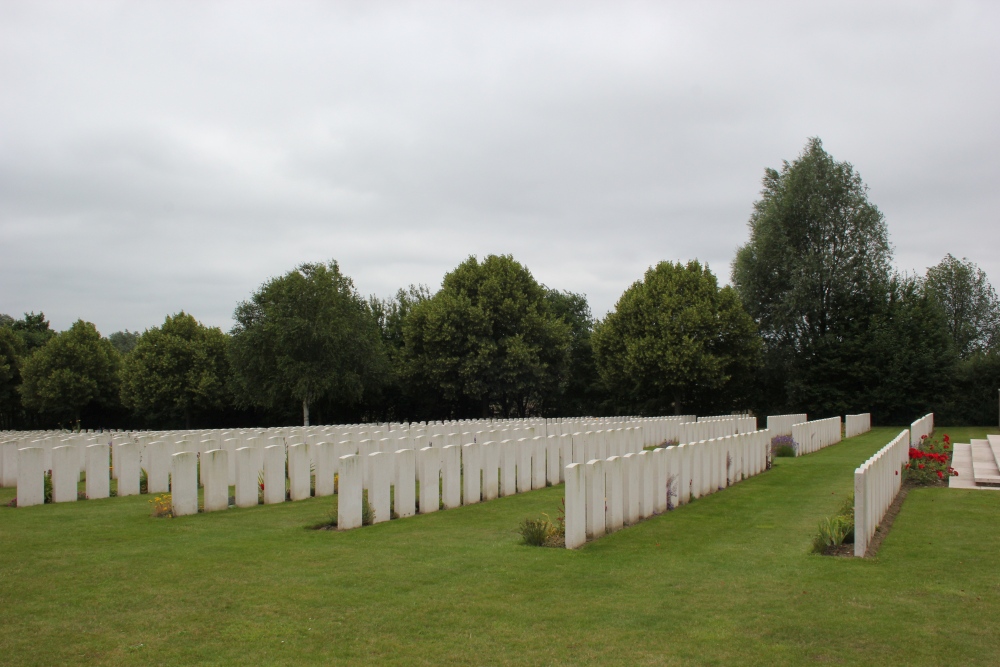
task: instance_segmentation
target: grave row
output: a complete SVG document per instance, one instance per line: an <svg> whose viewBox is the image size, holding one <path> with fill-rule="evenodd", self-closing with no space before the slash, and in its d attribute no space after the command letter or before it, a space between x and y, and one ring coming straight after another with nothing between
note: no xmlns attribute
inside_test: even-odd
<svg viewBox="0 0 1000 667"><path fill-rule="evenodd" d="M196 498L199 483L206 488L206 511L226 508L212 501L218 488L218 497L228 499L231 466L235 473L236 506L256 505L259 480L263 480L264 503L284 502L287 470L288 492L292 501L309 497L315 472L315 495L328 495L334 493L334 475L340 473L340 463L347 457L356 455L363 489L368 490L381 479L391 479L407 485L425 478L430 489L429 457L438 457L437 473L442 480L453 477L448 457L461 450L466 453L460 464L477 473L465 477L464 503L493 498L487 470L491 458L478 454L477 434L448 434L444 446L376 450L374 441L367 439L360 442L276 444L236 448L233 452L219 448L203 451L172 451L174 447L185 448L189 443L150 442L145 447L148 491L154 494L173 490L178 516L191 511L190 493ZM575 460L641 451L643 446L643 427L629 428L498 441L493 449L498 453L495 469L502 496L560 482L563 466ZM20 507L42 502L44 467L43 450L35 446L16 450L21 463L17 482ZM79 480L75 446L63 446L52 449L52 475L59 492L54 495L54 502L76 501L76 485ZM140 466L138 443L125 442L113 445L118 474L118 495L139 493ZM111 446L98 444L85 447L88 498L108 497L108 463ZM415 470L406 483L406 463L401 473L396 461L423 451L420 470ZM397 439L399 445L423 444L423 436ZM195 465L193 489L187 489L184 480L192 479L189 467ZM483 474L482 487L472 486ZM444 501L449 507L455 504L449 497ZM488 432L502 435L511 431ZM378 442L384 448L388 439Z"/></svg>
<svg viewBox="0 0 1000 667"><path fill-rule="evenodd" d="M930 413L913 422L909 430L910 434L910 446L917 447L924 438L930 436L934 430L934 414Z"/></svg>
<svg viewBox="0 0 1000 667"><path fill-rule="evenodd" d="M464 421L430 424L417 423L407 424L357 425L310 427L293 427L244 431L204 430L198 431L153 431L93 433L43 432L0 432L0 486L15 486L17 477L17 450L26 447L43 448L43 469L52 469L52 450L60 446L78 447L80 473L86 470L86 447L95 444L112 445L112 457L116 456L118 444L136 443L139 447L140 467L148 470L150 458L158 455L148 447L150 443L166 443L166 456L183 451L194 451L200 454L215 449L226 449L229 453L229 482L235 484L235 449L248 446L261 450L269 444L316 444L320 442L360 442L372 440L367 446L373 451L394 451L398 449L466 443L455 438L470 437L469 441L500 440L629 427L643 427L643 447L678 438L677 425L697 418L685 416L662 418L619 418L544 420ZM121 468L112 458L113 474L116 479ZM310 452L310 462L315 463L314 452ZM262 460L262 453L257 454L258 463Z"/></svg>
<svg viewBox="0 0 1000 667"><path fill-rule="evenodd" d="M808 416L804 413L798 414L774 415L767 417L766 424L767 430L771 432L772 437L785 436L792 436L792 427L796 424L802 423L808 421Z"/></svg>
<svg viewBox="0 0 1000 667"><path fill-rule="evenodd" d="M877 527L898 494L902 483L901 467L909 460L910 431L904 430L889 443L856 469L854 475L854 555L859 558L864 556Z"/></svg>
<svg viewBox="0 0 1000 667"><path fill-rule="evenodd" d="M765 430L640 452L570 464L565 470L565 517L566 547L571 549L649 517L731 485L766 470L770 432Z"/></svg>
<svg viewBox="0 0 1000 667"><path fill-rule="evenodd" d="M842 423L840 417L829 418L799 423L792 426L792 437L796 444L796 457L817 451L822 448L840 442L842 438Z"/></svg>
<svg viewBox="0 0 1000 667"><path fill-rule="evenodd" d="M846 415L844 422L845 437L848 438L854 437L870 431L871 429L871 417L870 413L865 413L854 415Z"/></svg>

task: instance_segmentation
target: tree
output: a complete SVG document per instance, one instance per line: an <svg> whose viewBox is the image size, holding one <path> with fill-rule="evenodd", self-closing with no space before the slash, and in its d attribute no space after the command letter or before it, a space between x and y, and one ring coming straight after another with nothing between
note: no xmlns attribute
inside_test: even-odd
<svg viewBox="0 0 1000 667"><path fill-rule="evenodd" d="M735 292L729 287L719 288L715 276L696 260L686 264L662 262L646 271L644 278L628 288L605 319L598 323L592 338L600 376L611 392L619 409L632 410L645 415L669 413L679 414L683 408L721 402L711 400L712 395L732 397L739 389L733 379L744 379L759 363L760 343L754 322L744 310Z"/></svg>
<svg viewBox="0 0 1000 667"><path fill-rule="evenodd" d="M375 319L368 305L357 293L350 278L342 275L336 261L326 263L303 264L281 277L270 280L236 308L230 348L230 358L236 396L243 404L274 408L291 399L301 404L304 425L309 425L309 408L316 400L325 399L346 403L355 403L360 400L366 388L382 384L386 371L385 356Z"/></svg>
<svg viewBox="0 0 1000 667"><path fill-rule="evenodd" d="M218 327L205 327L192 316L183 312L166 318L163 325L146 330L138 339L132 351L123 360L121 374L121 399L123 404L145 420L158 423L183 424L185 428L191 428L192 413L223 409L229 398L227 386L228 369L227 354L228 338Z"/></svg>
<svg viewBox="0 0 1000 667"><path fill-rule="evenodd" d="M600 391L600 380L594 358L592 339L594 320L586 295L553 289L546 289L545 298L548 310L554 316L562 320L569 326L570 336L569 361L566 370L565 388L561 394L550 399L545 413L555 416L581 416L593 414L603 397Z"/></svg>
<svg viewBox="0 0 1000 667"><path fill-rule="evenodd" d="M891 273L891 248L883 215L867 198L867 188L849 163L836 161L824 150L819 138L812 138L794 163L785 162L781 171L766 169L761 199L755 203L749 223L751 240L739 249L733 264L732 281L746 309L758 324L765 346L765 365L757 401L766 409L803 410L825 414L841 414L846 410L863 408L877 378L874 339L867 322L884 310Z"/></svg>
<svg viewBox="0 0 1000 667"><path fill-rule="evenodd" d="M445 276L441 288L434 296L415 305L403 324L408 377L413 386L436 397L450 412L439 416L489 415L497 411L506 416L515 413L523 417L530 412L537 412L543 401L561 392L570 350L570 327L565 321L549 312L544 290L525 267L508 255L489 255L481 262L473 255Z"/></svg>
<svg viewBox="0 0 1000 667"><path fill-rule="evenodd" d="M102 338L93 324L79 319L66 331L55 335L26 358L22 368L21 398L25 407L56 418L71 418L78 423L83 409L93 402L112 407L117 400L119 355L107 339Z"/></svg>
<svg viewBox="0 0 1000 667"><path fill-rule="evenodd" d="M436 407L432 396L418 390L407 380L406 369L404 325L406 320L416 305L431 298L431 294L427 285L411 285L407 288L398 290L394 297L382 300L374 296L369 299L369 305L378 325L388 362L388 371L386 381L376 397L370 397L371 402L379 404L381 420L418 420L434 413Z"/></svg>
<svg viewBox="0 0 1000 667"><path fill-rule="evenodd" d="M21 410L21 405L18 390L21 380L20 370L21 362L20 358L23 353L23 340L15 334L10 326L0 326L0 429L5 430L12 429Z"/></svg>
<svg viewBox="0 0 1000 667"><path fill-rule="evenodd" d="M23 319L15 320L11 323L11 328L22 340L26 355L41 347L57 334L51 328L43 313L33 313L25 313Z"/></svg>
<svg viewBox="0 0 1000 667"><path fill-rule="evenodd" d="M985 273L975 264L967 259L958 260L949 253L939 264L928 269L925 282L925 290L940 303L947 317L946 325L960 357L964 359L978 353L986 353L993 345L1000 345L1000 302Z"/></svg>
<svg viewBox="0 0 1000 667"><path fill-rule="evenodd" d="M953 343L948 333L946 316L935 300L924 291L919 281L910 277L894 276L890 283L886 310L869 319L868 326L874 333L874 352L879 361L875 368L879 378L868 398L868 406L876 419L882 423L909 423L915 416L945 410L953 393L957 357Z"/></svg>
<svg viewBox="0 0 1000 667"><path fill-rule="evenodd" d="M139 332L132 332L127 329L123 331L115 332L109 335L108 339L120 354L124 356L128 354L134 350L140 338Z"/></svg>

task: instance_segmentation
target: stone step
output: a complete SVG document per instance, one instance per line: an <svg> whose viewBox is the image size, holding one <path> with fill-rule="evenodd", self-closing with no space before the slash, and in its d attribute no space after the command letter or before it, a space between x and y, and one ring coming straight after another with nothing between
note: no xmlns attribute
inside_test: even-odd
<svg viewBox="0 0 1000 667"><path fill-rule="evenodd" d="M994 456L994 461L1000 470L1000 435L989 434L991 435L987 435L987 440Z"/></svg>
<svg viewBox="0 0 1000 667"><path fill-rule="evenodd" d="M973 473L974 480L977 486L1000 486L1000 470L991 443L987 440L975 440L971 441Z"/></svg>

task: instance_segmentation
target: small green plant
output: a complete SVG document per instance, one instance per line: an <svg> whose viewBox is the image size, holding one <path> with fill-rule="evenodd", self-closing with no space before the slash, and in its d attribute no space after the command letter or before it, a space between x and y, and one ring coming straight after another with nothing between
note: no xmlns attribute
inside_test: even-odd
<svg viewBox="0 0 1000 667"><path fill-rule="evenodd" d="M376 518L376 514L374 509L370 504L368 500L368 493L365 489L362 494L362 526L372 526Z"/></svg>
<svg viewBox="0 0 1000 667"><path fill-rule="evenodd" d="M543 515L546 518L531 519L533 518L527 518L522 521L519 527L519 532L525 545L534 546L544 546L549 539L557 535L557 529L549 520L547 516Z"/></svg>
<svg viewBox="0 0 1000 667"><path fill-rule="evenodd" d="M813 553L824 553L832 547L854 542L854 497L853 493L846 498L837 515L821 520L818 527L818 533L813 543Z"/></svg>
<svg viewBox="0 0 1000 667"><path fill-rule="evenodd" d="M53 486L51 469L44 473L44 503L53 503Z"/></svg>
<svg viewBox="0 0 1000 667"><path fill-rule="evenodd" d="M848 533L848 526L843 517L836 516L822 519L819 523L818 534L815 538L813 548L814 552L821 553L825 552L829 548L843 544Z"/></svg>
<svg viewBox="0 0 1000 667"><path fill-rule="evenodd" d="M140 494L148 494L148 476L147 472L144 468L140 468Z"/></svg>

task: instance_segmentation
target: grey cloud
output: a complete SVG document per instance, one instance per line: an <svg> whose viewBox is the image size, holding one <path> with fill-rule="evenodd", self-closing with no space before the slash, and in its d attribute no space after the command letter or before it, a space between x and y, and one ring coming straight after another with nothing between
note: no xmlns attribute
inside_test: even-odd
<svg viewBox="0 0 1000 667"><path fill-rule="evenodd" d="M57 5L0 4L0 313L42 309L60 329L82 316L106 332L152 326L180 308L228 329L233 308L263 281L302 262L337 258L362 292L388 295L410 283L440 284L441 276L470 254L511 252L548 285L587 293L598 316L612 307L623 289L659 259L702 259L725 281L734 249L746 239L746 224L764 169L795 158L809 136L820 136L833 156L853 162L871 188L871 199L886 213L900 268L921 271L948 252L973 259L1000 283L998 174L998 11L992 3L708 3L665 5L661 3L393 3L370 5L311 3L172 3Z"/></svg>

